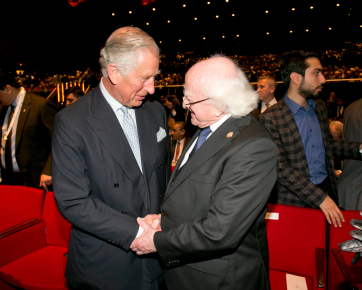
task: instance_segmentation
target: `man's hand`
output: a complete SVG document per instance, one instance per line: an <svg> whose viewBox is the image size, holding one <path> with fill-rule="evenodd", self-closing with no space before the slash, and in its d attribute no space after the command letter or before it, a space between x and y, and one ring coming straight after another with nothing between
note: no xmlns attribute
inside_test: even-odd
<svg viewBox="0 0 362 290"><path fill-rule="evenodd" d="M136 218L139 225L143 228L143 232L139 237L134 240L130 246L131 249L138 255L148 254L150 253L157 252L157 251L154 244L153 239L155 232L160 231L156 229L155 229L148 225L145 221L140 218Z"/></svg>
<svg viewBox="0 0 362 290"><path fill-rule="evenodd" d="M153 228L158 230L162 230L160 225L161 221L161 216L159 213L158 215L154 214L148 214L144 219L147 223L149 225Z"/></svg>
<svg viewBox="0 0 362 290"><path fill-rule="evenodd" d="M47 175L43 174L40 176L40 180L39 187L41 187L46 191L44 192L48 192L49 191L47 187L48 186L52 185L52 176Z"/></svg>
<svg viewBox="0 0 362 290"><path fill-rule="evenodd" d="M342 226L341 219L344 223L345 221L344 216L332 199L328 196L327 197L321 204L320 207L327 219L329 224L333 223L334 226L337 227L337 222L339 227L341 227Z"/></svg>

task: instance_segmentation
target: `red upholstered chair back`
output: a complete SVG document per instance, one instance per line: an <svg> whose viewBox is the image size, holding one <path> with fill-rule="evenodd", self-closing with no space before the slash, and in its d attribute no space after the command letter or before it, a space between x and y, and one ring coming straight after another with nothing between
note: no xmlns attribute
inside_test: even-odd
<svg viewBox="0 0 362 290"><path fill-rule="evenodd" d="M43 214L42 218L45 220L46 226L46 241L47 245L52 245L59 246L68 247L69 241L70 236L71 224L63 218L59 212L55 202L54 196L53 192L46 193Z"/></svg>
<svg viewBox="0 0 362 290"><path fill-rule="evenodd" d="M316 273L315 250L317 247L325 249L326 239L326 220L324 215L320 209L311 209L299 207L275 204L268 204L268 212L279 213L279 220L266 219L267 232L269 248L270 265L270 269L282 271L298 275L310 277L316 282Z"/></svg>
<svg viewBox="0 0 362 290"><path fill-rule="evenodd" d="M335 290L349 289L346 283L342 273L331 252L331 249L335 248L339 248L338 244L344 241L353 239L350 235L350 230L357 230L350 225L350 220L354 218L355 219L362 219L359 213L361 211L343 211L343 213L345 220L341 228L336 228L333 226L329 227L330 234L329 243L329 258L328 267L329 271L328 276L328 289ZM362 283L362 259L355 265L351 265L351 262L355 254L347 252L341 251L344 258L356 281L357 282Z"/></svg>
<svg viewBox="0 0 362 290"><path fill-rule="evenodd" d="M20 224L33 218L41 219L43 206L44 202L44 191L39 189L22 186L0 185L0 232L6 229L8 229L16 225Z"/></svg>

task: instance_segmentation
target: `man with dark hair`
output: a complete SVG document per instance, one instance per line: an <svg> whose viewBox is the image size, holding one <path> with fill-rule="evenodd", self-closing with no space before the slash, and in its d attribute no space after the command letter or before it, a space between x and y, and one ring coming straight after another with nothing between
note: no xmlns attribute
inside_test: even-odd
<svg viewBox="0 0 362 290"><path fill-rule="evenodd" d="M283 54L280 64L282 79L287 91L284 97L275 105L259 116L259 120L268 128L278 148L279 153L278 160L278 179L275 192L271 197L271 202L290 205L315 208L320 207L330 224L341 226L341 220L344 221L343 215L336 203L338 199L334 167L332 154L336 156L357 159L362 159L360 152L361 143L339 141L334 139L329 130L326 107L323 101L314 99L320 92L325 81L322 71L322 66L316 54L303 51L294 51Z"/></svg>
<svg viewBox="0 0 362 290"><path fill-rule="evenodd" d="M19 86L14 77L5 73L0 70L0 103L1 107L0 116L0 123L2 131L1 136L1 175L2 179L1 184L20 185L24 185L32 187L42 187L47 191L52 182L51 165L51 144L54 116L57 112L56 105L52 102L32 93L26 92L25 88Z"/></svg>
<svg viewBox="0 0 362 290"><path fill-rule="evenodd" d="M172 141L171 146L171 154L173 157L172 162L172 166L175 166L182 153L184 148L186 148L187 145L191 138L186 138L186 126L185 122L179 121L173 125L171 132Z"/></svg>
<svg viewBox="0 0 362 290"><path fill-rule="evenodd" d="M81 97L84 95L84 94L81 88L76 86L74 86L65 91L66 106L68 106L76 101Z"/></svg>

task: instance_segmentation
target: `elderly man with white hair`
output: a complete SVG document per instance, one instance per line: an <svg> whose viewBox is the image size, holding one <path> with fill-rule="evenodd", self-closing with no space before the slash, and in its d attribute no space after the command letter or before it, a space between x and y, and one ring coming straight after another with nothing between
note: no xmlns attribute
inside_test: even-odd
<svg viewBox="0 0 362 290"><path fill-rule="evenodd" d="M167 131L167 117L163 106L157 102L146 101L146 95L154 93L154 76L158 73L159 61L159 50L153 39L139 28L124 27L117 30L110 36L101 52L100 62L103 76L99 86L70 106L61 111L56 117L53 134L53 147L54 195L60 212L72 225L66 271L70 289L138 290L143 289L158 289L162 270L158 260L153 257L142 258L129 250L130 244L142 230L135 219L140 216L148 220L150 216L146 215L159 213L161 203L170 172L170 143Z"/></svg>
<svg viewBox="0 0 362 290"><path fill-rule="evenodd" d="M190 109L193 125L200 127L184 150L171 176L161 208L160 222L162 230L151 227L141 219L137 219L144 231L130 246L139 255L157 252L167 267L165 277L168 290L195 289L201 290L220 289L228 290L237 289L269 289L268 270L268 248L265 221L266 207L268 198L276 180L277 148L267 130L250 113L257 107L258 93L254 91L241 69L229 58L216 55L193 66L186 74L184 90L183 106ZM153 227L158 223L155 219Z"/></svg>

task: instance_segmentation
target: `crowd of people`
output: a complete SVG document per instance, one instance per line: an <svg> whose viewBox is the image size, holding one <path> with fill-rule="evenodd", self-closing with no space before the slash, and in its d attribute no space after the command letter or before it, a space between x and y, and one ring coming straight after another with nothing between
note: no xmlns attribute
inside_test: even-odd
<svg viewBox="0 0 362 290"><path fill-rule="evenodd" d="M359 44L352 44L349 48L334 50L327 50L320 53L320 58L324 67L323 72L326 79L345 79L362 78L362 46ZM20 84L30 91L50 91L54 89L58 83L62 83L71 82L79 84L84 82L86 86L90 85L92 89L97 85L101 77L101 72L88 68L84 71L78 70L74 72L59 72L54 75L47 73L36 71L26 71L25 67L24 74L17 77ZM160 55L160 73L155 77L155 86L161 86L184 85L184 75L190 67L201 60L206 58L192 53L187 54L169 55ZM243 69L250 82L256 82L260 76L273 76L277 81L281 81L279 63L281 54L272 53L260 55L230 55Z"/></svg>
<svg viewBox="0 0 362 290"><path fill-rule="evenodd" d="M65 274L69 289L95 289L112 290L165 289L172 290L195 289L270 289L268 246L265 219L268 202L321 210L329 224L340 228L345 221L341 205L346 209L362 205L347 195L359 195L360 182L351 184L351 175L341 173L349 189L343 191L337 183L333 156L356 161L351 170L362 163L361 130L348 134L348 130L361 122L361 103L354 103L344 111L343 103L332 93L326 104L317 98L326 82L321 59L325 58L332 71L343 64L348 71L360 72L359 63L349 63L351 54L361 55L360 45L338 52L326 51L320 59L316 53L297 50L280 55L234 56L214 55L204 59L178 55L176 63L160 56L159 48L151 36L136 27L122 27L111 33L100 53L101 73L92 72L90 68L73 76L57 74L45 79L55 87L58 83L71 82L76 85L66 91L67 108L59 111L53 102L27 91L38 78L30 74L16 77L5 71L0 71L1 172L2 184L49 188L53 186L55 200L62 216L72 224ZM161 96L160 103L146 97L155 93L155 85L164 81L168 84L184 83L183 100L174 95ZM341 119L346 116L344 139L334 137L330 132L329 119ZM277 101L274 95L279 76L286 90L284 96ZM83 82L97 85L85 97L77 85ZM334 132L342 130L336 123L331 123ZM257 81L257 90L250 84ZM195 134L187 134L194 127Z"/></svg>

